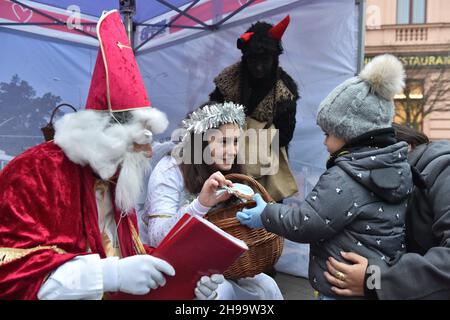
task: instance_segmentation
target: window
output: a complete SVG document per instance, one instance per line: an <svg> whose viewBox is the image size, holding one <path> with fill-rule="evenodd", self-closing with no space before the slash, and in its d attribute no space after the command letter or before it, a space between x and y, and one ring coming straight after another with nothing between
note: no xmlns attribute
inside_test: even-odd
<svg viewBox="0 0 450 320"><path fill-rule="evenodd" d="M397 0L397 24L421 24L426 22L426 0Z"/></svg>
<svg viewBox="0 0 450 320"><path fill-rule="evenodd" d="M409 22L410 2L410 0L397 0L397 24L408 24Z"/></svg>
<svg viewBox="0 0 450 320"><path fill-rule="evenodd" d="M396 114L394 120L394 122L406 125L416 129L421 130L423 122L424 93L424 80L418 79L407 79L405 89L402 93L397 94L394 98L396 110Z"/></svg>
<svg viewBox="0 0 450 320"><path fill-rule="evenodd" d="M425 11L426 5L425 7L426 1L424 0L413 0L412 3L412 23L414 24L418 24L425 23Z"/></svg>
<svg viewBox="0 0 450 320"><path fill-rule="evenodd" d="M423 99L424 87L424 80L411 79L407 79L406 81L405 90L401 93L395 95L394 99L398 99L402 100L403 99L418 100Z"/></svg>

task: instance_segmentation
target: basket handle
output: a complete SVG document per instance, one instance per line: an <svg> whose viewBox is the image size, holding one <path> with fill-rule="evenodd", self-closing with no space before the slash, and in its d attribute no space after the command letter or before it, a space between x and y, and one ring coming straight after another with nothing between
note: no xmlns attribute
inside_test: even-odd
<svg viewBox="0 0 450 320"><path fill-rule="evenodd" d="M252 188L257 190L261 195L263 199L267 202L274 202L273 198L270 195L264 187L257 181L252 177L242 174L236 173L233 173L225 175L225 178L229 180L236 180L246 182L250 184Z"/></svg>
<svg viewBox="0 0 450 320"><path fill-rule="evenodd" d="M59 109L60 107L67 106L71 108L74 112L77 112L76 108L71 105L66 103L62 103L55 107L51 115L51 117L49 121L49 124L52 124L53 120L54 117L56 113Z"/></svg>
<svg viewBox="0 0 450 320"><path fill-rule="evenodd" d="M41 128L41 130L43 133L45 141L50 141L54 139L55 130L53 126L53 119L58 109L63 106L67 106L74 110L76 112L78 111L71 105L66 103L62 103L55 107L52 113L49 121L46 126Z"/></svg>

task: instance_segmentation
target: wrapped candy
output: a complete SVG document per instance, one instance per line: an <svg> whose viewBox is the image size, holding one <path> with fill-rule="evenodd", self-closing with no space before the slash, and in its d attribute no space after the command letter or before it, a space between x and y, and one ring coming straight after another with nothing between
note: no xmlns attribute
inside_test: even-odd
<svg viewBox="0 0 450 320"><path fill-rule="evenodd" d="M239 183L234 183L232 187L225 186L221 188L216 192L216 196L220 196L225 192L232 194L244 202L246 202L253 199L253 197L255 193L252 188L246 185Z"/></svg>

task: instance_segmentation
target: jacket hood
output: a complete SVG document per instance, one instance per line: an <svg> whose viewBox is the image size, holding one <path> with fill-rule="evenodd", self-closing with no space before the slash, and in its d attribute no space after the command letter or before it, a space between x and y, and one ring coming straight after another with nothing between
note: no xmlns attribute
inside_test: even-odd
<svg viewBox="0 0 450 320"><path fill-rule="evenodd" d="M408 156L410 164L418 169L424 177L427 183L431 181L435 181L436 176L440 174L442 170L446 169L450 164L450 142L446 140L441 140L417 146ZM426 170L426 167L430 165L434 170ZM434 177L429 175L435 175Z"/></svg>
<svg viewBox="0 0 450 320"><path fill-rule="evenodd" d="M411 168L407 161L408 145L404 142L399 142L384 148L365 147L338 157L335 162L336 165L346 172L349 176L379 197L389 203L398 203L404 201L412 191L413 186Z"/></svg>

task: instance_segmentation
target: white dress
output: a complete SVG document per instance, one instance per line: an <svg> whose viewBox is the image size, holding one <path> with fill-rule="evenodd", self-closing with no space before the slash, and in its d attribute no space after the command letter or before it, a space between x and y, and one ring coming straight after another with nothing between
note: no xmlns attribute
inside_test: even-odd
<svg viewBox="0 0 450 320"><path fill-rule="evenodd" d="M147 241L150 246L156 247L183 214L188 213L202 217L207 213L210 208L202 206L197 198L186 191L184 187L184 180L181 171L176 163L175 159L169 156L165 156L158 163L153 170L148 183L148 192L145 204L145 211L141 217L147 229L147 234L141 238ZM236 281L227 280L222 284L218 288L219 299L226 300L282 300L283 298L279 288L275 281L268 275L262 273L253 277L240 279Z"/></svg>

